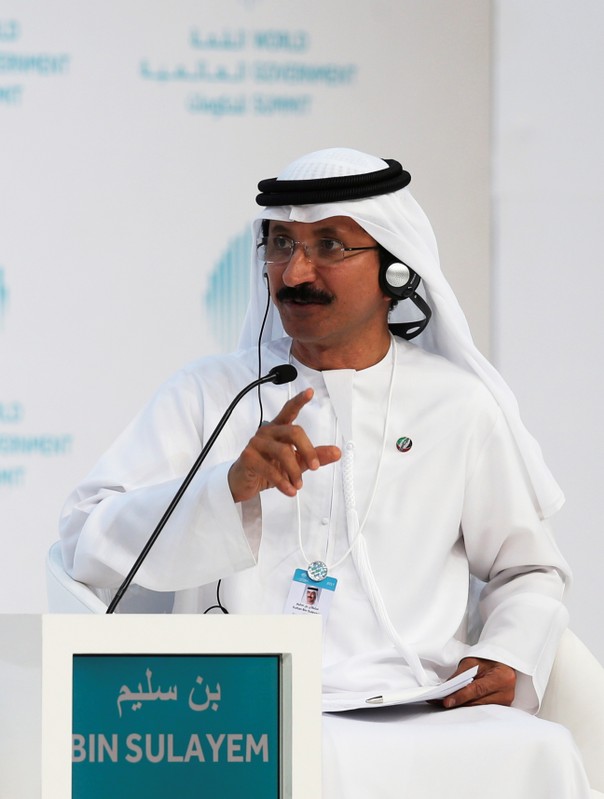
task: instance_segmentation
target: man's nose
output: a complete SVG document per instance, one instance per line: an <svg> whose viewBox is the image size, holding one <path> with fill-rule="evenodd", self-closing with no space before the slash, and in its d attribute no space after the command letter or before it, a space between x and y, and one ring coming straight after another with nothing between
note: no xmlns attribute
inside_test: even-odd
<svg viewBox="0 0 604 799"><path fill-rule="evenodd" d="M316 277L315 265L311 262L304 243L297 243L290 260L283 270L282 279L284 284L290 286L294 286L309 282L313 282Z"/></svg>

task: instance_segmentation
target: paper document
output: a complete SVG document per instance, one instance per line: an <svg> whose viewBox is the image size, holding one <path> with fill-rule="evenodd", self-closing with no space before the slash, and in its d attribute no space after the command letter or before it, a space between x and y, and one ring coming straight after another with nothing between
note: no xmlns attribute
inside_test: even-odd
<svg viewBox="0 0 604 799"><path fill-rule="evenodd" d="M323 712L336 712L355 709L406 704L444 698L472 682L478 670L477 665L438 685L432 686L419 686L406 689L402 691L383 695L375 694L369 696L365 693L335 693L323 695Z"/></svg>

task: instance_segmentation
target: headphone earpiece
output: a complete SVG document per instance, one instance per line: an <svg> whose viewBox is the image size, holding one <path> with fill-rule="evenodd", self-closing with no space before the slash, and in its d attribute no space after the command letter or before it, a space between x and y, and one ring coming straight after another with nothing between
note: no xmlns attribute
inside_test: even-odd
<svg viewBox="0 0 604 799"><path fill-rule="evenodd" d="M380 265L379 280L382 291L389 297L396 300L402 300L411 297L417 288L420 282L420 276L406 264L396 258L390 253L384 250L380 250Z"/></svg>
<svg viewBox="0 0 604 799"><path fill-rule="evenodd" d="M394 334L409 340L420 334L426 327L431 317L431 310L426 301L417 292L421 279L419 275L406 264L398 259L386 250L380 246L379 255L380 268L379 273L379 285L385 295L395 301L409 299L423 315L423 319L395 324L389 324L390 328Z"/></svg>

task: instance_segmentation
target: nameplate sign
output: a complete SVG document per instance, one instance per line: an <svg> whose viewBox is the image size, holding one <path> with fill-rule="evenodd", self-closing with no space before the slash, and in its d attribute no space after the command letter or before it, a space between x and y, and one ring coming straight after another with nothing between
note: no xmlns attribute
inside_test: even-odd
<svg viewBox="0 0 604 799"><path fill-rule="evenodd" d="M176 796L180 798L261 796L265 799L295 799L320 795L320 627L313 619L286 617L148 616L70 616L43 617L43 797L85 799Z"/></svg>

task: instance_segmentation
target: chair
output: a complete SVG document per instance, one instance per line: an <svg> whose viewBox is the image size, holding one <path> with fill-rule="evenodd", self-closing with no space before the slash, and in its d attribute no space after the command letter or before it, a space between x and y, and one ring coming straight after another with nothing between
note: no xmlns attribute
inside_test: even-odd
<svg viewBox="0 0 604 799"><path fill-rule="evenodd" d="M593 797L604 797L604 668L574 633L568 628L562 637L538 716L558 723L570 730L581 754L591 787Z"/></svg>
<svg viewBox="0 0 604 799"><path fill-rule="evenodd" d="M56 542L50 547L46 561L46 574L47 594L49 611L55 613L106 613L107 605L90 587L71 578L66 572L63 561L60 542Z"/></svg>
<svg viewBox="0 0 604 799"><path fill-rule="evenodd" d="M66 572L62 557L61 542L57 541L50 547L46 562L47 595L49 612L54 613L105 613L114 593L111 589L95 589L74 579ZM135 585L131 585L119 604L118 611L124 613L172 613L175 592L157 592Z"/></svg>

